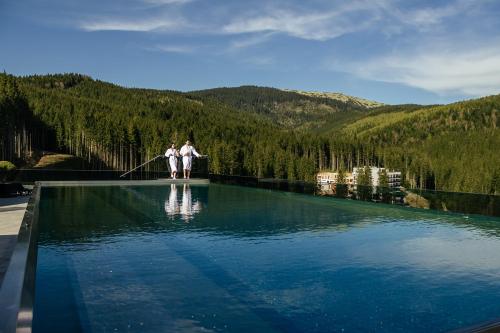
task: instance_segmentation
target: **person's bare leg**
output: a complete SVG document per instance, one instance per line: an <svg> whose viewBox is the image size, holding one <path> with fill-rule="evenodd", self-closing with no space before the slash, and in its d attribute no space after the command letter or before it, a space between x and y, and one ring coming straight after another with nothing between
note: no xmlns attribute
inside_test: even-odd
<svg viewBox="0 0 500 333"><path fill-rule="evenodd" d="M190 174L191 170L188 170L187 173L187 179L190 179Z"/></svg>
<svg viewBox="0 0 500 333"><path fill-rule="evenodd" d="M186 169L183 169L183 178L186 179L186 175L187 171Z"/></svg>

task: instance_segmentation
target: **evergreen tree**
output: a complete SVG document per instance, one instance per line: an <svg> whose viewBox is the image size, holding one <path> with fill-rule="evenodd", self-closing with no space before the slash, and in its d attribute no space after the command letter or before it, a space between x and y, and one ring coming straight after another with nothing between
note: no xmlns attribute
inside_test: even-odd
<svg viewBox="0 0 500 333"><path fill-rule="evenodd" d="M338 170L337 179L337 183L340 184L345 184L346 182L346 174L343 168L341 168Z"/></svg>

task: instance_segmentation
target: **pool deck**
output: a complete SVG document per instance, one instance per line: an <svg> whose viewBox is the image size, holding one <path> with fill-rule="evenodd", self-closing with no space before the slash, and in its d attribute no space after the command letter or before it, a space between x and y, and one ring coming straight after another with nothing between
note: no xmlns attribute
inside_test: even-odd
<svg viewBox="0 0 500 333"><path fill-rule="evenodd" d="M20 197L6 198L0 198L0 287L2 282L9 263L12 252L15 246L21 223L23 219L28 202L30 196L18 196Z"/></svg>

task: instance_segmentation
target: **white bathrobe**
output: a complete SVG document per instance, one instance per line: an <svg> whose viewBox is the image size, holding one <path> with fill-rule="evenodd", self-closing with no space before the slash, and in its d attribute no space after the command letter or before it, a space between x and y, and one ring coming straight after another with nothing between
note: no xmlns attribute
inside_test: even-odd
<svg viewBox="0 0 500 333"><path fill-rule="evenodd" d="M181 157L182 155L183 166L184 170L191 170L192 166L192 156L200 157L201 155L197 152L196 151L194 147L189 145L185 145L181 147L180 152Z"/></svg>
<svg viewBox="0 0 500 333"><path fill-rule="evenodd" d="M176 149L170 148L165 152L165 158L166 156L169 160L169 164L171 169L171 172L177 172L177 160Z"/></svg>

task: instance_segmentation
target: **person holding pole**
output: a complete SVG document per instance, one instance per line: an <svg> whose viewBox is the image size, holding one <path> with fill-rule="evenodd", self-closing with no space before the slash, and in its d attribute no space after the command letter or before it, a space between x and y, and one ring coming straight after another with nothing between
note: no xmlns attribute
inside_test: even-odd
<svg viewBox="0 0 500 333"><path fill-rule="evenodd" d="M187 140L184 146L181 147L180 152L181 157L182 155L184 179L189 179L190 177L191 170L192 166L192 161L193 155L196 157L203 157L205 156L199 154L191 144L192 143L188 140Z"/></svg>
<svg viewBox="0 0 500 333"><path fill-rule="evenodd" d="M179 154L178 150L175 148L175 144L173 143L172 143L170 148L165 152L165 157L168 158L169 163L171 172L171 177L172 179L176 179L177 169L177 158Z"/></svg>

